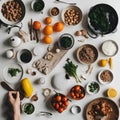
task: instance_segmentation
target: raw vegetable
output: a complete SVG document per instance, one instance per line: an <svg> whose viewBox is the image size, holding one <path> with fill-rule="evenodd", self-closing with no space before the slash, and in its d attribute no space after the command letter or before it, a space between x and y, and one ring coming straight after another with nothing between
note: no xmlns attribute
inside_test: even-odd
<svg viewBox="0 0 120 120"><path fill-rule="evenodd" d="M33 89L32 84L31 84L29 79L28 78L24 78L21 82L22 88L24 92L25 97L29 98L32 94L33 93Z"/></svg>
<svg viewBox="0 0 120 120"><path fill-rule="evenodd" d="M88 87L89 87L89 91L92 92L94 92L99 89L99 85L95 82L91 83Z"/></svg>
<svg viewBox="0 0 120 120"><path fill-rule="evenodd" d="M75 78L77 83L80 82L81 82L78 76L76 70L77 72L77 68L78 66L73 64L71 60L70 62L70 59L67 59L67 62L64 67L66 71L69 75L70 76L74 77Z"/></svg>
<svg viewBox="0 0 120 120"><path fill-rule="evenodd" d="M17 68L10 68L9 67L8 72L11 76L11 77L15 77L19 72L22 72Z"/></svg>

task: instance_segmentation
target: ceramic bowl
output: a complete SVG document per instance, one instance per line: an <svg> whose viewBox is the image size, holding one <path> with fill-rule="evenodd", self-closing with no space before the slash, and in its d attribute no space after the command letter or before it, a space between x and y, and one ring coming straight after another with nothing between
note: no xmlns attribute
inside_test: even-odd
<svg viewBox="0 0 120 120"><path fill-rule="evenodd" d="M80 106L76 105L73 105L70 110L72 114L78 114L82 111L81 110Z"/></svg>
<svg viewBox="0 0 120 120"><path fill-rule="evenodd" d="M112 40L106 40L108 41L104 41L102 44L102 48L101 46L103 54L109 57L115 56L117 54L118 50L118 46L116 42Z"/></svg>
<svg viewBox="0 0 120 120"><path fill-rule="evenodd" d="M68 33L65 33L61 35L58 41L58 45L60 49L67 50L72 48L74 44L74 39L72 35Z"/></svg>
<svg viewBox="0 0 120 120"><path fill-rule="evenodd" d="M96 94L99 92L100 88L99 84L95 81L92 81L88 83L86 87L86 89L87 93L91 95Z"/></svg>
<svg viewBox="0 0 120 120"><path fill-rule="evenodd" d="M85 44L81 46L77 49L76 53L76 57L79 62L83 64L87 64L88 65L93 63L97 60L98 56L98 51L96 47L90 44Z"/></svg>
<svg viewBox="0 0 120 120"><path fill-rule="evenodd" d="M61 17L62 17L62 21L67 25L75 25L79 24L82 19L82 12L80 8L76 6L70 6L62 10Z"/></svg>
<svg viewBox="0 0 120 120"><path fill-rule="evenodd" d="M100 83L104 85L109 84L113 81L114 77L112 71L108 69L103 69L105 70L101 70L98 75L98 79Z"/></svg>

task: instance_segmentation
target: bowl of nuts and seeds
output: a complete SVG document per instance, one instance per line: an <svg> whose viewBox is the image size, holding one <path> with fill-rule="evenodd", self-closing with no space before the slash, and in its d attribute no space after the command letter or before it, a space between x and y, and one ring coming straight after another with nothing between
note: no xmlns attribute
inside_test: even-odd
<svg viewBox="0 0 120 120"><path fill-rule="evenodd" d="M62 14L62 21L67 25L75 25L79 24L82 19L82 12L80 8L76 6L70 6L64 9L63 10L61 16Z"/></svg>

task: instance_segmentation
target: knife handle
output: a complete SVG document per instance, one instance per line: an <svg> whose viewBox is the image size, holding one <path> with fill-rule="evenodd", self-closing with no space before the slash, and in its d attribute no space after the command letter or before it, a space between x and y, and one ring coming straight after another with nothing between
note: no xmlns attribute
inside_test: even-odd
<svg viewBox="0 0 120 120"><path fill-rule="evenodd" d="M1 84L1 86L5 89L9 91L13 91L15 90L11 88L6 82L2 81Z"/></svg>

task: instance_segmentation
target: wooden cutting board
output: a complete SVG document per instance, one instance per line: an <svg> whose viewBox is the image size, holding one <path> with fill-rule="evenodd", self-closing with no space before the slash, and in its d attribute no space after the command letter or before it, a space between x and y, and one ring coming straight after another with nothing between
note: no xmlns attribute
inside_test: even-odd
<svg viewBox="0 0 120 120"><path fill-rule="evenodd" d="M54 45L53 49L48 52L41 58L35 61L34 60L33 67L35 68L42 73L46 75L50 73L56 66L67 52L69 50L65 50L61 49L60 52L56 52L56 48L57 50L59 48L57 44L57 41Z"/></svg>

